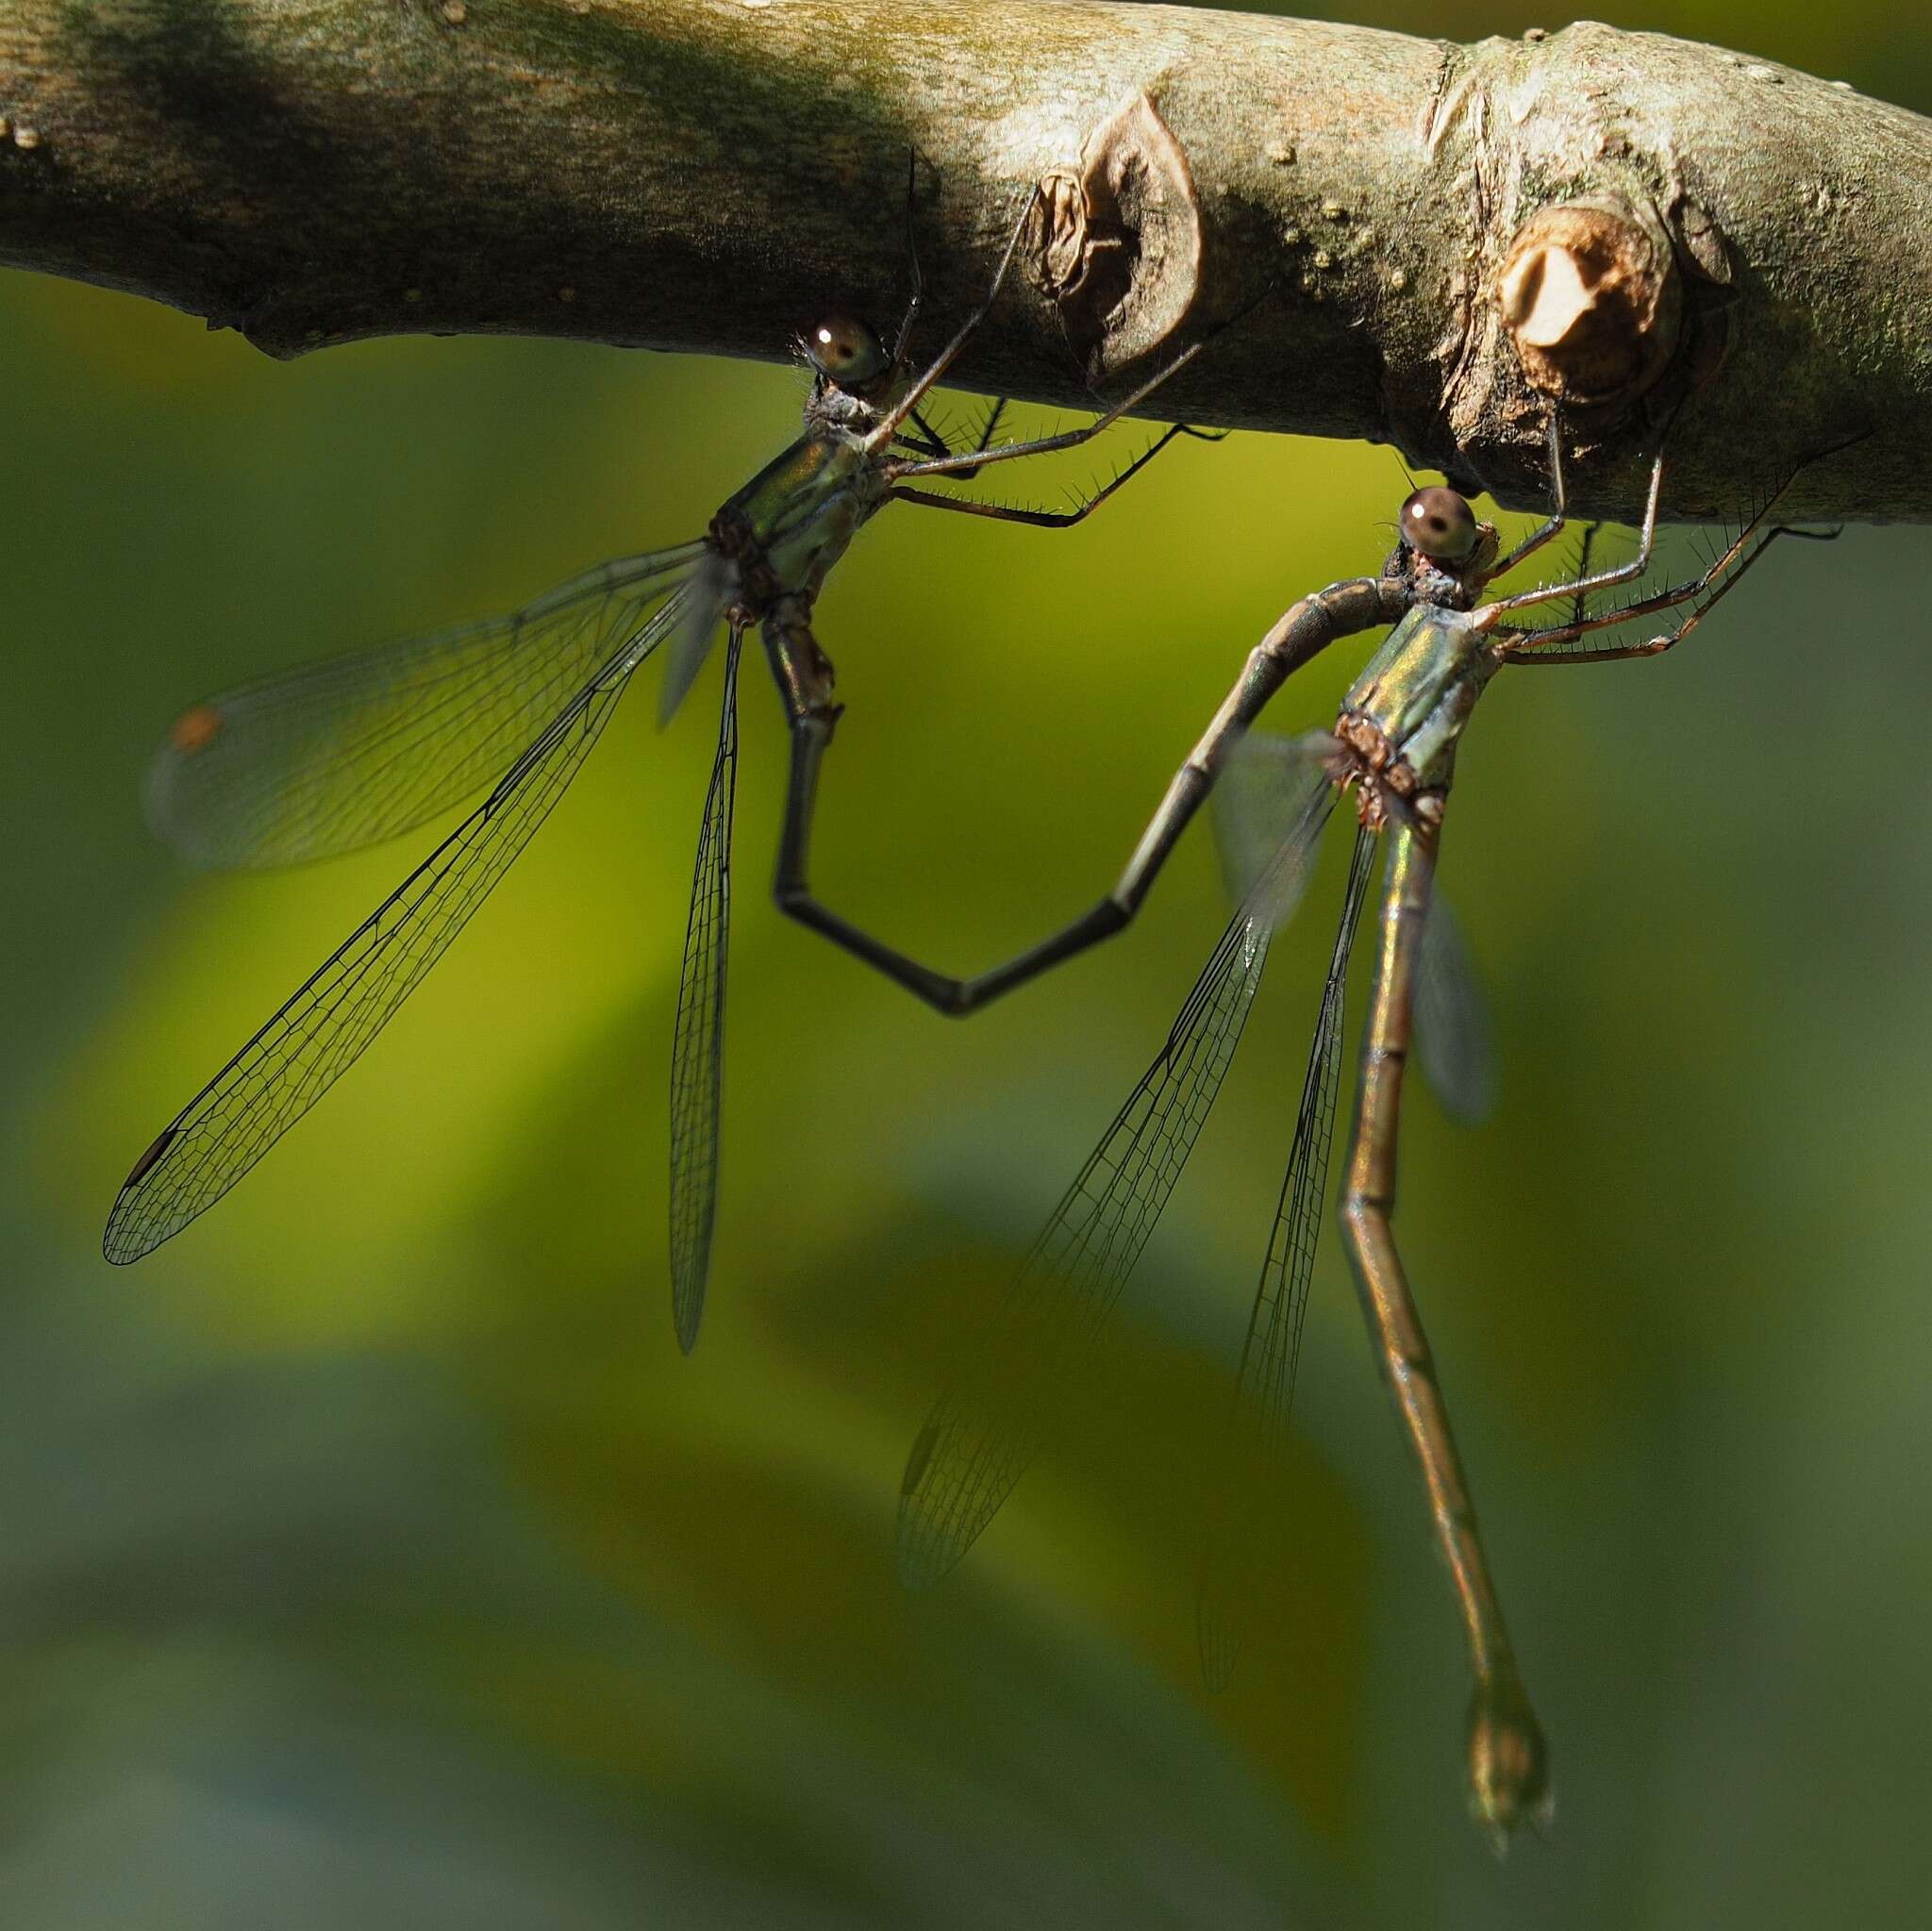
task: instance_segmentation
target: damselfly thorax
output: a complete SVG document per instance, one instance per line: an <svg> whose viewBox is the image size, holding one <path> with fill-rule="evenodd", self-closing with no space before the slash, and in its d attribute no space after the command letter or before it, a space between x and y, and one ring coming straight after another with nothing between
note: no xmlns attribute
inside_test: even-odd
<svg viewBox="0 0 1932 1931"><path fill-rule="evenodd" d="M1698 576L1607 609L1591 600L1648 569L1663 470L1656 459L1635 559L1592 572L1589 536L1572 578L1497 597L1491 587L1558 535L1565 524L1560 433L1550 425L1552 514L1507 553L1463 496L1446 486L1415 490L1398 512L1399 542L1377 575L1340 581L1300 599L1269 628L1162 798L1113 894L1124 924L1208 795L1219 788L1224 865L1241 899L1152 1061L1075 1177L911 1447L901 1491L899 1542L902 1574L915 1586L932 1582L958 1560L1023 1475L1171 1195L1235 1053L1274 934L1299 906L1340 792L1356 791L1359 819L1271 1235L1262 1258L1223 1459L1207 1479L1197 1627L1205 1679L1220 1688L1243 1640L1279 1627L1257 1558L1270 1526L1243 1511L1257 1493L1241 1470L1280 1457L1327 1184L1341 1064L1349 960L1379 854L1386 852L1373 985L1338 1215L1371 1335L1407 1440L1423 1473L1431 1526L1460 1613L1474 1680L1464 1743L1474 1814L1497 1844L1549 1812L1549 1756L1506 1625L1424 1326L1393 1236L1395 1168L1403 1078L1412 1054L1452 1118L1480 1118L1494 1093L1481 1007L1453 918L1431 889L1457 746L1477 700L1504 664L1595 662L1660 654L1681 641L1779 537L1816 534L1768 524L1774 495ZM1392 625L1344 698L1333 728L1267 740L1251 729L1288 677L1341 638ZM1671 628L1635 642L1577 642L1634 619L1674 610ZM1039 1390L1035 1405L1014 1405L1012 1388Z"/></svg>
<svg viewBox="0 0 1932 1931"><path fill-rule="evenodd" d="M1357 790L1360 823L1379 830L1404 805L1425 830L1440 826L1460 734L1498 663L1485 636L1467 612L1424 604L1406 615L1344 697L1335 730L1339 750L1336 782Z"/></svg>
<svg viewBox="0 0 1932 1931"><path fill-rule="evenodd" d="M910 386L905 372L894 363L858 392L837 386L821 371L805 411L805 432L722 506L708 529L707 544L732 566L737 587L729 609L745 620L760 621L782 595L811 602L858 530L890 499L892 479L870 440Z"/></svg>
<svg viewBox="0 0 1932 1931"><path fill-rule="evenodd" d="M774 894L779 907L947 1011L964 1011L1118 927L1111 905L1014 961L968 981L939 974L822 904L808 883L812 816L823 762L839 715L830 659L812 630L815 599L858 532L891 500L1059 530L1079 524L1178 436L1203 434L1176 424L1092 492L1063 509L1023 508L932 491L927 481L970 482L990 465L1081 447L1146 398L1203 346L1185 347L1088 424L1039 438L995 442L1003 402L988 410L975 440L954 449L920 408L997 299L1033 205L1029 194L983 298L922 368L909 353L922 298L918 275L894 340L850 317L824 320L795 344L811 380L797 435L720 508L700 538L607 563L500 617L280 674L195 705L180 718L154 763L147 791L153 822L177 849L201 865L258 867L333 856L405 833L481 791L472 809L148 1144L123 1182L103 1241L108 1259L131 1262L179 1231L231 1188L347 1069L428 972L571 783L641 664L661 653L660 724L679 709L722 634L727 640L717 743L700 829L671 1060L671 1268L675 1332L689 1350L701 1318L716 1210L740 649L748 631L761 638L789 726L791 759Z"/></svg>

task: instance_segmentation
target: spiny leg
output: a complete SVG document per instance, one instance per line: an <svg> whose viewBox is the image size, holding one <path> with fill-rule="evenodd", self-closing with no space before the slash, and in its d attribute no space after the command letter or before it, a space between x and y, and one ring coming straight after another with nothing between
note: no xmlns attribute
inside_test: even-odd
<svg viewBox="0 0 1932 1931"><path fill-rule="evenodd" d="M994 398L984 421L975 446L976 451L983 452L990 446L998 424L1008 406L1008 398L1001 396Z"/></svg>
<svg viewBox="0 0 1932 1931"><path fill-rule="evenodd" d="M1185 436L1217 442L1224 438L1226 431L1206 431L1185 424L1174 424L1099 490L1068 512L1039 510L942 495L901 485L891 491L891 499L937 508L1047 528L1066 528L1078 524L1108 499L1177 437ZM960 472L962 479L969 480L975 472Z"/></svg>
<svg viewBox="0 0 1932 1931"><path fill-rule="evenodd" d="M933 362L917 377L898 403L879 420L865 439L868 454L886 450L924 395L934 387L991 310L1007 275L1027 221L1040 195L1037 184L1030 191L1010 234L987 294L969 315ZM916 291L912 308L902 333L902 343L909 331L911 316L917 312L919 297Z"/></svg>
<svg viewBox="0 0 1932 1931"><path fill-rule="evenodd" d="M1410 1039L1414 980L1428 902L1431 863L1414 829L1399 824L1394 829L1381 908L1377 961L1364 1040L1355 1124L1341 1205L1341 1231L1391 1396L1424 1477L1435 1536L1450 1571L1476 1681L1469 1719L1468 1765L1472 1808L1500 1847L1514 1828L1545 1813L1550 1800L1546 1744L1522 1683L1477 1530L1477 1522L1422 1323L1406 1277L1392 1234L1401 1089Z"/></svg>
<svg viewBox="0 0 1932 1931"><path fill-rule="evenodd" d="M892 353L894 367L902 362L908 350L913 327L923 304L924 279L916 241L916 183L919 156L916 146L909 150L906 209L907 242L912 288Z"/></svg>
<svg viewBox="0 0 1932 1931"><path fill-rule="evenodd" d="M1591 558L1605 524L1600 521L1588 524L1583 533L1579 546L1576 573L1577 579L1587 579L1591 573ZM1580 623L1588 616L1589 592L1580 591L1572 599L1571 621Z"/></svg>
<svg viewBox="0 0 1932 1931"><path fill-rule="evenodd" d="M1656 458L1638 557L1627 566L1479 607L1474 619L1482 629L1496 629L1495 655L1503 661L1541 661L1527 653L1689 602L1706 591L1740 555L1747 569L1779 534L1829 541L1838 534L1776 525L1754 546L1752 541L1798 475L1813 465L1857 445L1872 433L1868 428L1798 458L1725 549L1698 578L1591 618L1582 609L1591 591L1641 574L1650 558L1660 491L1662 457ZM1496 619L1507 610L1564 596L1574 599L1572 622L1526 633L1497 627ZM1702 617L1700 610L1674 633L1641 645L1610 649L1604 658L1655 655L1689 632ZM1593 653L1568 653L1560 661L1591 661Z"/></svg>
<svg viewBox="0 0 1932 1931"><path fill-rule="evenodd" d="M1050 436L932 459L896 460L888 465L887 474L894 481L907 476L921 477L945 474L976 474L986 466L1021 458L1049 454L1077 447L1098 436L1144 401L1196 357L1207 345L1206 338L1186 347L1130 392L1082 427ZM868 442L876 444L878 433L875 429Z"/></svg>
<svg viewBox="0 0 1932 1931"><path fill-rule="evenodd" d="M1840 530L1810 530L1777 524L1745 551L1755 524L1747 527L1699 578L1593 618L1578 613L1564 626L1498 641L1497 654L1503 662L1516 664L1572 664L1606 662L1661 655L1688 635L1744 576L1779 537L1792 537L1807 541L1835 541ZM1673 629L1637 643L1568 651L1546 649L1580 635L1630 621L1634 618L1690 602L1704 592L1735 560L1736 568Z"/></svg>
<svg viewBox="0 0 1932 1931"><path fill-rule="evenodd" d="M1498 562L1482 580L1486 584L1500 579L1557 536L1567 524L1566 487L1562 465L1559 419L1553 410L1549 431L1549 454L1552 508L1549 518Z"/></svg>
<svg viewBox="0 0 1932 1931"><path fill-rule="evenodd" d="M765 642L791 722L791 774L774 897L781 909L873 966L947 1016L962 1016L1124 927L1138 911L1170 853L1210 791L1231 750L1289 675L1337 638L1396 620L1402 613L1404 592L1391 580L1365 578L1341 582L1295 604L1250 655L1241 676L1188 759L1174 777L1113 890L1086 912L1013 959L973 978L954 978L928 968L844 919L813 897L808 881L811 828L820 771L840 710L831 698L830 670L810 631L808 610L796 599L782 602L764 624Z"/></svg>
<svg viewBox="0 0 1932 1931"><path fill-rule="evenodd" d="M1544 586L1482 605L1475 614L1480 628L1491 628L1503 613L1534 605L1567 598L1586 597L1593 591L1641 577L1649 569L1660 498L1663 459L1661 454L1654 459L1638 554L1627 564L1567 582Z"/></svg>
<svg viewBox="0 0 1932 1931"><path fill-rule="evenodd" d="M921 458L935 458L951 454L950 446L917 408L910 415L911 430L902 427L896 445Z"/></svg>
<svg viewBox="0 0 1932 1931"><path fill-rule="evenodd" d="M943 434L930 424L920 409L914 408L910 417L915 434L902 429L898 441L900 446L922 458L943 458L956 454ZM1000 397L993 400L974 447L975 453L987 449L996 425L1008 405L1008 398ZM977 471L968 470L958 473L959 481L971 481ZM916 500L935 500L917 492L905 492ZM1207 440L1218 440L1227 432L1223 431ZM939 499L950 506L954 499Z"/></svg>

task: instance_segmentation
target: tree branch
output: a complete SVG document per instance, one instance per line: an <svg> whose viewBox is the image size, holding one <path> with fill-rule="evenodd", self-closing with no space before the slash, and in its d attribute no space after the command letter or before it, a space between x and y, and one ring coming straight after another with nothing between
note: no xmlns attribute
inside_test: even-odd
<svg viewBox="0 0 1932 1931"><path fill-rule="evenodd" d="M909 148L923 156L915 225L929 299L924 341L974 303L1030 187L1045 187L1011 288L958 368L966 384L1078 406L1099 382L1218 327L1226 330L1155 406L1200 422L1391 441L1411 459L1523 508L1545 499L1542 424L1562 401L1578 513L1633 515L1646 451L1671 427L1667 511L1679 520L1734 515L1747 485L1857 435L1866 439L1798 477L1791 513L1879 520L1932 518L1932 122L1802 75L1706 47L1595 25L1464 47L1315 23L1074 0L8 0L0 29L0 259L149 294L238 329L273 355L387 332L510 331L774 358L819 313L849 307L890 327L909 291L903 190Z"/></svg>

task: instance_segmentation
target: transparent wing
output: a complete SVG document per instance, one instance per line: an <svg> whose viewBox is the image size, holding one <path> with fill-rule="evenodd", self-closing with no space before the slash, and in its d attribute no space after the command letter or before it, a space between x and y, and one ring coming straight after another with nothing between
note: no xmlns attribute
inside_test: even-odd
<svg viewBox="0 0 1932 1931"><path fill-rule="evenodd" d="M1374 864L1375 836L1365 827L1358 829L1296 1118L1294 1138L1251 1318L1198 1594L1197 1629L1204 1675L1212 1689L1224 1687L1236 1658L1244 1612L1252 1608L1252 1536L1231 1500L1256 1487L1246 1466L1256 1457L1271 1464L1278 1458L1291 1407L1308 1285L1319 1240L1340 1082L1348 965Z"/></svg>
<svg viewBox="0 0 1932 1931"><path fill-rule="evenodd" d="M736 700L741 629L734 625L727 648L719 740L703 816L685 942L674 1043L671 1089L671 1248L674 1318L680 1347L688 1355L695 1345L703 1309L716 1212L730 897L730 849L738 743Z"/></svg>
<svg viewBox="0 0 1932 1931"><path fill-rule="evenodd" d="M1419 967L1416 993L1417 1046L1424 1075L1450 1116L1465 1123L1482 1119L1493 1106L1496 1085L1485 1002L1458 923L1438 887L1432 893ZM1257 732L1244 740L1230 761L1217 795L1217 823L1225 872L1234 890L1244 889L1278 835L1282 822L1295 822L1308 807L1309 772L1329 770L1337 746L1325 732L1289 740ZM1389 797L1386 804L1404 817L1407 815L1399 798Z"/></svg>
<svg viewBox="0 0 1932 1931"><path fill-rule="evenodd" d="M1231 899L1241 904L1257 892L1264 877L1273 879L1266 911L1277 927L1291 917L1309 875L1309 862L1297 870L1280 864L1285 853L1299 852L1304 861L1312 860L1314 840L1334 804L1335 792L1329 774L1339 749L1336 740L1325 731L1293 739L1251 731L1232 748L1215 789L1215 826L1224 878Z"/></svg>
<svg viewBox="0 0 1932 1931"><path fill-rule="evenodd" d="M587 757L634 671L682 612L680 591L556 714L479 807L441 842L278 1010L152 1143L125 1182L108 1219L103 1244L107 1258L119 1264L137 1259L176 1233L233 1186L347 1069L414 990L535 831Z"/></svg>
<svg viewBox="0 0 1932 1931"><path fill-rule="evenodd" d="M1438 886L1434 885L1423 933L1414 996L1416 1048L1423 1073L1446 1114L1459 1123L1474 1124L1487 1118L1495 1105L1498 1085L1486 1005L1458 922Z"/></svg>
<svg viewBox="0 0 1932 1931"><path fill-rule="evenodd" d="M708 549L694 574L691 595L684 615L671 636L659 694L658 727L668 724L694 682L710 649L722 617L737 582L734 565L720 553Z"/></svg>
<svg viewBox="0 0 1932 1931"><path fill-rule="evenodd" d="M959 1559L1012 1490L1035 1454L1079 1357L1120 1293L1174 1187L1224 1076L1260 981L1271 935L1305 888L1319 834L1336 794L1324 780L1319 808L1305 812L1224 931L1159 1052L1060 1202L1001 1304L970 1372L940 1399L913 1445L903 1480L897 1524L901 1579L915 1589L934 1582Z"/></svg>
<svg viewBox="0 0 1932 1931"><path fill-rule="evenodd" d="M711 554L703 541L602 565L514 613L359 654L318 662L217 695L184 713L154 760L147 784L148 815L158 836L190 861L203 867L263 867L324 857L378 842L422 824L502 776L574 693L643 622L650 608Z"/></svg>

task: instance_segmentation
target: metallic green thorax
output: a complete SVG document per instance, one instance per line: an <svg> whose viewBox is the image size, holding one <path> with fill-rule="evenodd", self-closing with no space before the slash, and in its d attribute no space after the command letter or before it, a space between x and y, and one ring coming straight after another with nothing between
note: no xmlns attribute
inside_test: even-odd
<svg viewBox="0 0 1932 1931"><path fill-rule="evenodd" d="M858 529L885 501L890 488L876 455L866 450L863 434L836 423L808 423L807 432L774 459L727 502L713 524L713 540L762 565L770 576L756 603L787 593L811 601Z"/></svg>
<svg viewBox="0 0 1932 1931"><path fill-rule="evenodd" d="M1445 791L1452 779L1457 741L1496 665L1486 636L1466 613L1424 604L1403 618L1345 696L1336 731L1375 774L1402 793Z"/></svg>

